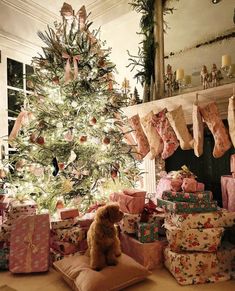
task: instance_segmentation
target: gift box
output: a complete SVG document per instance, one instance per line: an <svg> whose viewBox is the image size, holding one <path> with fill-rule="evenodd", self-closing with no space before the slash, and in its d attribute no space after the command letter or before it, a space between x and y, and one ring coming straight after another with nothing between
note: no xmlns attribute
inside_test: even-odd
<svg viewBox="0 0 235 291"><path fill-rule="evenodd" d="M70 228L74 226L74 225L79 221L74 218L70 218L65 220L57 219L59 220L54 219L56 220L51 220L51 229L56 230L54 229Z"/></svg>
<svg viewBox="0 0 235 291"><path fill-rule="evenodd" d="M136 234L137 224L140 220L141 216L141 214L136 214L124 213L123 217L119 224L120 227L122 231L131 234Z"/></svg>
<svg viewBox="0 0 235 291"><path fill-rule="evenodd" d="M8 270L9 266L9 248L5 247L1 248L0 249L0 270Z"/></svg>
<svg viewBox="0 0 235 291"><path fill-rule="evenodd" d="M197 181L197 185L196 192L198 192L205 191L205 187L204 183L198 182Z"/></svg>
<svg viewBox="0 0 235 291"><path fill-rule="evenodd" d="M123 190L123 192L116 192L111 194L110 196L110 200L118 203L121 211L126 213L137 214L141 213L144 210L146 192L139 190L131 189L129 190Z"/></svg>
<svg viewBox="0 0 235 291"><path fill-rule="evenodd" d="M26 200L20 201L16 199L14 199L10 201L9 205L9 209L7 213L6 212L6 217L9 219L16 219L24 215L35 215L36 213L37 207L36 203L32 200Z"/></svg>
<svg viewBox="0 0 235 291"><path fill-rule="evenodd" d="M168 246L164 251L164 257L165 259L164 263L166 267L172 274L176 278L177 282L183 285L192 284L193 282L197 283L202 282L202 283L207 282L207 278L208 278L222 272L227 272L231 271L231 264L233 259L235 255L235 249L227 248L223 248L214 253L190 252L192 253L186 252L176 253L171 250Z"/></svg>
<svg viewBox="0 0 235 291"><path fill-rule="evenodd" d="M3 195L1 196L0 197L0 210L7 210L9 206L10 200L7 196Z"/></svg>
<svg viewBox="0 0 235 291"><path fill-rule="evenodd" d="M231 173L235 172L235 154L232 154L230 157L230 169Z"/></svg>
<svg viewBox="0 0 235 291"><path fill-rule="evenodd" d="M11 229L10 249L9 268L12 273L22 273L43 272L47 271L49 267L49 247L50 231L49 214L41 214L43 215L22 216L16 220Z"/></svg>
<svg viewBox="0 0 235 291"><path fill-rule="evenodd" d="M194 203L201 202L210 202L212 199L212 192L210 191L205 191L192 193L182 192L164 191L162 197L163 200L173 201L186 202L196 202Z"/></svg>
<svg viewBox="0 0 235 291"><path fill-rule="evenodd" d="M223 207L229 210L230 211L234 211L235 213L235 180L232 176L226 175L225 176L221 176L221 185L222 197Z"/></svg>
<svg viewBox="0 0 235 291"><path fill-rule="evenodd" d="M186 192L190 192L192 193L197 191L197 181L193 178L184 178L183 181L182 186L181 186L183 191Z"/></svg>
<svg viewBox="0 0 235 291"><path fill-rule="evenodd" d="M95 213L91 212L93 213L87 213L77 219L77 224L81 227L89 228L92 222L94 221Z"/></svg>
<svg viewBox="0 0 235 291"><path fill-rule="evenodd" d="M7 225L9 224L3 223L0 227L0 241L6 241L6 242L10 240L11 226Z"/></svg>
<svg viewBox="0 0 235 291"><path fill-rule="evenodd" d="M87 240L85 239L84 239L78 242L78 251L80 254L84 254L88 248Z"/></svg>
<svg viewBox="0 0 235 291"><path fill-rule="evenodd" d="M169 223L174 225L179 228L207 228L226 227L230 227L235 224L235 212L230 212L225 209L221 209L219 210L214 212L200 213L186 214L182 214L168 213L165 219L165 221Z"/></svg>
<svg viewBox="0 0 235 291"><path fill-rule="evenodd" d="M150 243L142 243L134 238L126 234L122 233L121 232L120 237L121 246L123 253L124 253L131 257L139 263L144 266L149 270L162 267L163 263L163 250L166 246L167 245L167 241L165 240L157 241Z"/></svg>
<svg viewBox="0 0 235 291"><path fill-rule="evenodd" d="M166 233L167 241L168 239L170 249L175 252L186 251L214 252L215 252L220 245L222 236L224 232L224 228L218 228L196 229L184 229L178 228L167 223L165 223Z"/></svg>
<svg viewBox="0 0 235 291"><path fill-rule="evenodd" d="M78 246L77 246L74 244L67 242L59 241L55 241L53 240L50 245L51 245L51 248L56 251L59 252L63 255L67 255L72 254L78 251Z"/></svg>
<svg viewBox="0 0 235 291"><path fill-rule="evenodd" d="M175 213L193 213L204 212L215 211L218 209L217 202L217 201L204 202L206 201L194 203L188 202L175 202L161 199L157 199L157 203L159 207L163 208L164 210Z"/></svg>
<svg viewBox="0 0 235 291"><path fill-rule="evenodd" d="M145 243L152 242L156 240L158 240L159 235L158 234L159 226L157 222L150 223L146 223L141 222L137 223L137 237L140 242Z"/></svg>
<svg viewBox="0 0 235 291"><path fill-rule="evenodd" d="M84 229L81 228L77 226L74 226L74 227L63 229L59 229L53 230L51 231L53 240L68 242L75 244L78 244L78 242L84 239L86 234L85 233Z"/></svg>
<svg viewBox="0 0 235 291"><path fill-rule="evenodd" d="M157 185L156 192L156 194L155 199L160 198L162 198L162 195L164 191L180 191L183 180L179 178L170 178L164 177L160 179Z"/></svg>
<svg viewBox="0 0 235 291"><path fill-rule="evenodd" d="M59 211L60 217L63 221L63 219L68 219L78 217L79 215L78 209L74 208L75 209L62 209Z"/></svg>

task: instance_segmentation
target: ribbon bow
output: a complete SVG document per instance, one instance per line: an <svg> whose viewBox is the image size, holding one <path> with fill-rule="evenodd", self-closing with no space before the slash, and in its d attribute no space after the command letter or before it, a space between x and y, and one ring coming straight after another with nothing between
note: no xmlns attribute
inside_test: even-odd
<svg viewBox="0 0 235 291"><path fill-rule="evenodd" d="M159 211L155 208L157 207L154 202L150 199L149 198L149 202L144 205L144 209L142 213L141 214L140 222L148 222L149 220L149 216L154 213Z"/></svg>
<svg viewBox="0 0 235 291"><path fill-rule="evenodd" d="M29 249L30 248L34 254L38 251L38 247L33 243L32 237L32 233L28 233L24 240L25 243L27 243Z"/></svg>
<svg viewBox="0 0 235 291"><path fill-rule="evenodd" d="M63 52L62 57L68 61L66 61L65 70L65 84L67 84L71 79L71 69L70 62L71 58L69 54L65 52ZM74 75L74 81L77 78L78 74L78 66L77 62L78 62L80 58L79 55L74 55L76 56L73 56Z"/></svg>

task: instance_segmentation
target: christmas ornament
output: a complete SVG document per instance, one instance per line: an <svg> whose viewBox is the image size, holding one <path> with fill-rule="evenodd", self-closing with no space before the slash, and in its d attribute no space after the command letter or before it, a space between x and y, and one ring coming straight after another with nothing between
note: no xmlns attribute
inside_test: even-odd
<svg viewBox="0 0 235 291"><path fill-rule="evenodd" d="M0 169L0 178L3 179L6 177L6 174L4 170L2 169Z"/></svg>
<svg viewBox="0 0 235 291"><path fill-rule="evenodd" d="M107 145L110 144L110 138L108 137L104 137L102 141L103 143Z"/></svg>
<svg viewBox="0 0 235 291"><path fill-rule="evenodd" d="M35 143L37 138L35 133L32 133L29 138L29 140L31 143Z"/></svg>
<svg viewBox="0 0 235 291"><path fill-rule="evenodd" d="M68 132L64 134L64 136L65 140L69 142L73 141L73 129L71 128L67 131Z"/></svg>
<svg viewBox="0 0 235 291"><path fill-rule="evenodd" d="M87 136L84 135L79 138L80 143L83 143L87 141Z"/></svg>
<svg viewBox="0 0 235 291"><path fill-rule="evenodd" d="M31 89L35 88L34 87L34 83L30 80L29 79L26 83L27 87Z"/></svg>
<svg viewBox="0 0 235 291"><path fill-rule="evenodd" d="M26 161L23 159L19 160L18 160L15 165L15 169L20 172L23 171L23 167L25 166Z"/></svg>
<svg viewBox="0 0 235 291"><path fill-rule="evenodd" d="M59 84L60 81L58 76L56 76L52 78L52 83L56 85L60 85Z"/></svg>
<svg viewBox="0 0 235 291"><path fill-rule="evenodd" d="M60 163L58 163L59 170L63 170L65 166L66 165L62 162Z"/></svg>
<svg viewBox="0 0 235 291"><path fill-rule="evenodd" d="M38 143L40 145L44 145L45 141L43 137L41 136L40 136L36 138L36 143Z"/></svg>
<svg viewBox="0 0 235 291"><path fill-rule="evenodd" d="M56 209L61 209L65 207L64 202L62 200L58 200L56 204Z"/></svg>
<svg viewBox="0 0 235 291"><path fill-rule="evenodd" d="M113 179L117 178L118 174L118 171L114 169L112 170L111 171L111 176Z"/></svg>
<svg viewBox="0 0 235 291"><path fill-rule="evenodd" d="M91 126L92 125L94 125L98 122L97 121L95 117L92 117L89 122Z"/></svg>
<svg viewBox="0 0 235 291"><path fill-rule="evenodd" d="M54 168L52 173L54 177L55 176L58 174L59 170L58 162L57 161L56 157L54 157L52 161L52 164Z"/></svg>

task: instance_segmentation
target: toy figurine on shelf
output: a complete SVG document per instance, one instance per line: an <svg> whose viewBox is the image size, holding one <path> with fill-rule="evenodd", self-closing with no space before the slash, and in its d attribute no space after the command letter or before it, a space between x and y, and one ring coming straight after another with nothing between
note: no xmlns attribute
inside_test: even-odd
<svg viewBox="0 0 235 291"><path fill-rule="evenodd" d="M207 68L204 64L203 66L200 74L201 78L201 82L203 86L203 89L205 89L209 88L209 76Z"/></svg>
<svg viewBox="0 0 235 291"><path fill-rule="evenodd" d="M217 68L216 64L213 64L212 67L210 79L212 88L213 87L221 85L220 84L220 80L222 76L221 73L221 71L217 69Z"/></svg>
<svg viewBox="0 0 235 291"><path fill-rule="evenodd" d="M172 68L168 63L167 67L167 71L165 77L166 89L167 95L168 97L172 96L173 90L174 75L172 71Z"/></svg>

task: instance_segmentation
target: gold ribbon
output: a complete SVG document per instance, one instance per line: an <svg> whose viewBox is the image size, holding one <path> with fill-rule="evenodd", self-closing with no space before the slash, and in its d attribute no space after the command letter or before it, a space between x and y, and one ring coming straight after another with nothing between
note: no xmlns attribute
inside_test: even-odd
<svg viewBox="0 0 235 291"><path fill-rule="evenodd" d="M35 216L30 216L29 223L28 232L25 238L24 237L24 241L27 245L27 250L25 264L26 270L24 270L28 273L32 272L32 254L36 254L34 253L38 252L38 248L33 242L33 238L35 223Z"/></svg>

